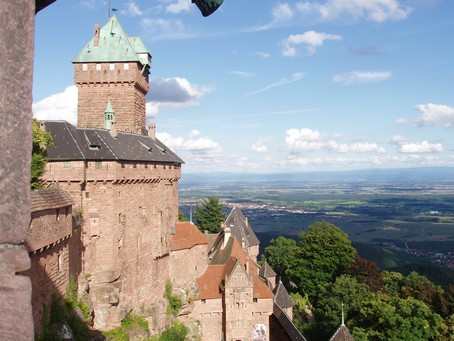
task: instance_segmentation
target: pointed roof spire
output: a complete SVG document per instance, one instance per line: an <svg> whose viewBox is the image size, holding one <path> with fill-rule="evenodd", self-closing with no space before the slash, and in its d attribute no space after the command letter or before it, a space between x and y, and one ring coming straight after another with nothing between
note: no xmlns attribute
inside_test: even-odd
<svg viewBox="0 0 454 341"><path fill-rule="evenodd" d="M128 36L122 27L117 17L114 14L101 29L95 30L95 35L90 41L71 62L76 63L99 63L108 62L112 63L117 62L138 62L147 67L151 67L151 54L140 39L136 37L132 38Z"/></svg>
<svg viewBox="0 0 454 341"><path fill-rule="evenodd" d="M115 121L115 113L112 107L112 105L109 97L107 103L106 108L104 114L104 129L106 129L110 130L112 126L112 125Z"/></svg>
<svg viewBox="0 0 454 341"><path fill-rule="evenodd" d="M341 326L345 326L344 319L344 305L342 300L341 307Z"/></svg>

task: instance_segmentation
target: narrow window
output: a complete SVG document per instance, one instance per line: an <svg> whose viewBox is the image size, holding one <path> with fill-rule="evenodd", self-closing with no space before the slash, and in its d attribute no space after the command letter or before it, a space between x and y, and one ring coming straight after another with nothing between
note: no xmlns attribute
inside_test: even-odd
<svg viewBox="0 0 454 341"><path fill-rule="evenodd" d="M115 70L115 64L111 63L109 66L110 71L111 70Z"/></svg>
<svg viewBox="0 0 454 341"><path fill-rule="evenodd" d="M95 168L100 169L102 168L102 161L95 161Z"/></svg>
<svg viewBox="0 0 454 341"><path fill-rule="evenodd" d="M99 64L96 64L96 70L99 70L97 71L101 70L101 64L97 63Z"/></svg>
<svg viewBox="0 0 454 341"><path fill-rule="evenodd" d="M63 166L65 168L70 168L70 162L68 161L64 161Z"/></svg>
<svg viewBox="0 0 454 341"><path fill-rule="evenodd" d="M122 162L121 164L121 168L125 168L125 163Z"/></svg>
<svg viewBox="0 0 454 341"><path fill-rule="evenodd" d="M129 70L129 63L124 63L123 68L124 66L124 70Z"/></svg>
<svg viewBox="0 0 454 341"><path fill-rule="evenodd" d="M135 163L133 163L133 168L137 168L137 164Z"/></svg>
<svg viewBox="0 0 454 341"><path fill-rule="evenodd" d="M87 71L88 69L88 65L87 64L83 64L82 67L83 71Z"/></svg>
<svg viewBox="0 0 454 341"><path fill-rule="evenodd" d="M58 207L56 210L56 218L57 222L59 219L59 215L60 211Z"/></svg>
<svg viewBox="0 0 454 341"><path fill-rule="evenodd" d="M90 198L90 196L89 192L85 192L85 197L86 199Z"/></svg>

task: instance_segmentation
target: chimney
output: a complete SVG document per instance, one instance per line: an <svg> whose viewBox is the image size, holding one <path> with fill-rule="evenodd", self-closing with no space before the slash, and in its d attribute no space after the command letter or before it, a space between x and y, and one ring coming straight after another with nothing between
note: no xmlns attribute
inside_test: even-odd
<svg viewBox="0 0 454 341"><path fill-rule="evenodd" d="M96 23L94 27L94 46L99 46L100 34L100 27L98 23Z"/></svg>
<svg viewBox="0 0 454 341"><path fill-rule="evenodd" d="M148 136L154 140L156 140L156 124L154 123L149 123L148 126Z"/></svg>
<svg viewBox="0 0 454 341"><path fill-rule="evenodd" d="M45 132L46 130L46 123L43 121L39 121L39 129Z"/></svg>
<svg viewBox="0 0 454 341"><path fill-rule="evenodd" d="M223 245L222 245L221 249L224 249L228 242L230 238L231 234L231 229L228 227L224 225L223 231L224 233Z"/></svg>
<svg viewBox="0 0 454 341"><path fill-rule="evenodd" d="M117 130L116 127L116 122L114 121L112 122L111 123L110 129L109 131L112 137L117 138L118 136Z"/></svg>

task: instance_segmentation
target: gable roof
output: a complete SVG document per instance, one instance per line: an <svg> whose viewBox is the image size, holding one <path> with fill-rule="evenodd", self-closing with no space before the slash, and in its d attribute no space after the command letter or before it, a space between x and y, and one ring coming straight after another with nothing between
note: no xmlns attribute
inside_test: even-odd
<svg viewBox="0 0 454 341"><path fill-rule="evenodd" d="M242 211L238 207L234 207L231 211L226 220L225 225L230 228L233 235L240 243L240 245L244 241L246 247L254 246L260 244L260 242L253 230L249 224L247 218L243 215Z"/></svg>
<svg viewBox="0 0 454 341"><path fill-rule="evenodd" d="M181 164L185 162L160 141L147 136L125 132L118 132L117 137L113 137L107 129L93 128L77 128L65 121L45 121L46 125L46 130L51 134L54 145L47 149L47 160L52 161L86 160L142 161L172 163Z"/></svg>
<svg viewBox="0 0 454 341"><path fill-rule="evenodd" d="M150 53L143 43L141 39L137 37L129 37L122 27L117 17L114 14L99 31L99 41L98 45L95 45L95 36L89 42L71 62L75 63L114 62L140 62L141 64L150 66L151 62L151 58Z"/></svg>
<svg viewBox="0 0 454 341"><path fill-rule="evenodd" d="M206 270L196 281L199 287L200 291L196 299L221 298L226 276L230 275L234 267L238 262L243 267L248 268L247 274L252 279L253 289L253 298L274 298L274 295L269 287L259 278L258 273L259 267L253 260L249 258L246 252L241 246L237 239L230 235L224 246L224 239L226 236L223 229L218 235L209 253L209 264Z"/></svg>
<svg viewBox="0 0 454 341"><path fill-rule="evenodd" d="M333 335L329 340L330 341L354 341L354 339L353 337L346 326L343 324L341 324L338 329L337 329Z"/></svg>
<svg viewBox="0 0 454 341"><path fill-rule="evenodd" d="M267 262L265 261L260 268L259 274L262 278L266 278L275 277L277 274L275 272Z"/></svg>
<svg viewBox="0 0 454 341"><path fill-rule="evenodd" d="M274 290L275 298L275 302L282 308L289 308L294 306L294 302L282 282L283 281L279 281L279 282Z"/></svg>
<svg viewBox="0 0 454 341"><path fill-rule="evenodd" d="M197 245L205 245L209 242L207 236L198 229L197 226L192 223L188 222L177 222L175 225L175 233L172 237L171 241L170 246L171 251L183 250L184 249L189 249Z"/></svg>
<svg viewBox="0 0 454 341"><path fill-rule="evenodd" d="M31 213L35 212L65 207L70 206L74 204L73 200L69 194L56 185L51 185L51 186L37 190L31 192L31 196L32 206Z"/></svg>

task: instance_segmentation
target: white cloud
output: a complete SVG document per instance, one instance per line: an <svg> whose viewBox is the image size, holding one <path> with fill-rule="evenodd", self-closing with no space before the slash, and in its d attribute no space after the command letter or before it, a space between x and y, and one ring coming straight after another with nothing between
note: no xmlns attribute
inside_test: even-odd
<svg viewBox="0 0 454 341"><path fill-rule="evenodd" d="M375 143L362 143L344 144L340 144L333 140L327 143L327 149L338 152L343 153L350 152L363 153L374 152L378 152L383 153L385 150L381 147L380 147Z"/></svg>
<svg viewBox="0 0 454 341"><path fill-rule="evenodd" d="M417 120L417 126L432 126L438 124L442 124L446 128L454 128L454 108L446 105L441 105L430 103L424 105L420 104L416 106L416 109L422 113Z"/></svg>
<svg viewBox="0 0 454 341"><path fill-rule="evenodd" d="M166 7L166 11L173 14L177 14L183 12L189 12L191 7L191 1L187 0L176 0L178 1L170 4Z"/></svg>
<svg viewBox="0 0 454 341"><path fill-rule="evenodd" d="M262 58L266 58L270 57L270 54L265 52L256 51L252 54L258 56Z"/></svg>
<svg viewBox="0 0 454 341"><path fill-rule="evenodd" d="M335 83L346 85L354 84L371 83L383 81L388 79L392 76L392 72L386 71L382 72L374 71L355 71L346 73L339 74L334 76L332 80Z"/></svg>
<svg viewBox="0 0 454 341"><path fill-rule="evenodd" d="M410 142L404 137L400 135L396 135L391 138L390 143L395 144L399 146L398 151L402 153L436 153L445 151L441 143L431 143L423 139L421 142Z"/></svg>
<svg viewBox="0 0 454 341"><path fill-rule="evenodd" d="M406 143L401 145L399 149L400 152L405 153L424 153L443 152L443 148L442 144L438 143L429 143L428 141L424 140L423 141L416 143Z"/></svg>
<svg viewBox="0 0 454 341"><path fill-rule="evenodd" d="M405 125L410 123L410 121L406 118L398 118L393 122L397 125Z"/></svg>
<svg viewBox="0 0 454 341"><path fill-rule="evenodd" d="M241 71L233 71L229 72L231 73L238 76L243 78L247 78L255 76L257 74Z"/></svg>
<svg viewBox="0 0 454 341"><path fill-rule="evenodd" d="M121 11L122 14L125 15L133 17L141 16L143 15L143 11L139 8L139 6L133 1L126 3L126 9Z"/></svg>
<svg viewBox="0 0 454 341"><path fill-rule="evenodd" d="M177 19L177 20L164 19L160 18L158 19L144 18L139 22L146 34L146 38L153 41L171 39L179 39L188 38L192 36L181 20Z"/></svg>
<svg viewBox="0 0 454 341"><path fill-rule="evenodd" d="M200 131L199 131L195 129L191 130L191 132L189 136L192 137L194 137L200 135Z"/></svg>
<svg viewBox="0 0 454 341"><path fill-rule="evenodd" d="M293 83L300 80L304 77L304 73L300 72L297 72L292 75L290 79L282 79L269 85L265 86L265 87L250 93L246 94L240 97L242 98L258 94L269 90L278 87Z"/></svg>
<svg viewBox="0 0 454 341"><path fill-rule="evenodd" d="M78 91L76 85L71 85L64 90L63 92L51 95L37 102L32 104L33 117L34 117L40 120L65 120L76 126L77 122L77 109Z"/></svg>
<svg viewBox="0 0 454 341"><path fill-rule="evenodd" d="M301 1L296 4L297 8L301 13L311 15L316 14L323 20L329 21L341 19L364 19L380 23L390 20L398 21L406 19L413 10L409 7L401 6L398 0L328 0L323 2L305 1Z"/></svg>
<svg viewBox="0 0 454 341"><path fill-rule="evenodd" d="M323 142L321 139L321 134L317 131L312 130L308 128L298 129L294 128L286 131L285 143L288 149L295 151L303 151L301 152L320 150L323 146Z"/></svg>
<svg viewBox="0 0 454 341"><path fill-rule="evenodd" d="M256 142L258 143L253 144L251 148L254 152L262 153L267 152L268 152L268 146L261 142Z"/></svg>
<svg viewBox="0 0 454 341"><path fill-rule="evenodd" d="M286 3L281 3L274 6L271 11L272 20L268 23L254 29L256 31L260 31L267 30L272 28L281 26L286 24L292 19L294 15L292 10L288 4Z"/></svg>
<svg viewBox="0 0 454 341"><path fill-rule="evenodd" d="M173 150L178 151L185 151L189 152L193 155L196 155L197 160L204 159L222 155L223 153L221 146L216 142L206 137L203 137L195 139L193 138L185 139L182 137L175 137L166 132L161 133L157 133L157 138Z"/></svg>
<svg viewBox="0 0 454 341"><path fill-rule="evenodd" d="M199 105L199 100L206 94L215 90L213 87L195 85L190 83L187 79L178 77L172 78L152 78L150 84L150 89L147 96L147 117L151 117L156 116L160 109L167 108L185 108L191 106Z"/></svg>
<svg viewBox="0 0 454 341"><path fill-rule="evenodd" d="M296 45L303 44L306 48L308 54L313 55L318 47L322 46L325 40L332 40L337 41L342 40L342 37L337 35L318 32L312 31L308 31L302 34L294 34L281 41L283 47L282 54L284 56L290 57L294 57L298 55L298 51Z"/></svg>

